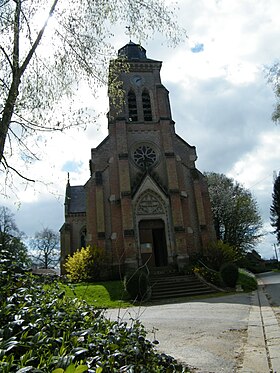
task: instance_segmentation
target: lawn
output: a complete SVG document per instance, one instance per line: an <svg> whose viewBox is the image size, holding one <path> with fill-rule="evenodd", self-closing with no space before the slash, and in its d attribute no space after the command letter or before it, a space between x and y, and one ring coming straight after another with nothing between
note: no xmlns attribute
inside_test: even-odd
<svg viewBox="0 0 280 373"><path fill-rule="evenodd" d="M61 286L65 291L66 295L72 298L84 299L88 304L93 305L97 308L123 308L135 305L129 298L122 281L108 281L106 282L89 283L67 284L69 285L63 284ZM241 285L244 291L251 291L257 289L257 283L255 276L243 269L239 269L239 273L238 284ZM219 294L215 294L215 296L221 295L225 295L228 293L223 293ZM188 297L185 301L191 301L192 297ZM171 301L166 299L162 302L167 303ZM154 302L149 302L146 304L154 304ZM201 298L205 298L205 296L200 296Z"/></svg>
<svg viewBox="0 0 280 373"><path fill-rule="evenodd" d="M240 285L245 292L249 292L257 289L257 281L254 275L246 270L241 268L239 268L239 274L237 284Z"/></svg>
<svg viewBox="0 0 280 373"><path fill-rule="evenodd" d="M67 296L74 298L74 297L85 300L89 304L93 305L98 308L110 308L129 307L133 305L129 300L128 296L124 288L122 281L106 281L108 282L88 283L82 283L65 285L64 283L62 286L65 291Z"/></svg>

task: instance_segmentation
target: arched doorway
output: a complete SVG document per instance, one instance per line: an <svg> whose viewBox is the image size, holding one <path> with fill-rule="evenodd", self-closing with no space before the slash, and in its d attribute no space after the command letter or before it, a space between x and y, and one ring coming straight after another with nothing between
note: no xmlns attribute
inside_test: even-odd
<svg viewBox="0 0 280 373"><path fill-rule="evenodd" d="M165 225L163 220L159 219L153 219L149 220L141 220L139 223L139 233L141 253L142 262L147 264L150 267L159 267L166 266L168 263L167 250L165 234Z"/></svg>

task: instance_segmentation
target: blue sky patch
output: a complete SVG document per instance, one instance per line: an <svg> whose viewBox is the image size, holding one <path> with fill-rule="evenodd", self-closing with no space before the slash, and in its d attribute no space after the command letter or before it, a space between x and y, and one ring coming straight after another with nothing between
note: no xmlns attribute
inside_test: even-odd
<svg viewBox="0 0 280 373"><path fill-rule="evenodd" d="M62 171L71 172L77 172L81 166L82 164L81 162L69 161L65 162L62 168Z"/></svg>
<svg viewBox="0 0 280 373"><path fill-rule="evenodd" d="M196 43L194 47L191 48L191 51L194 53L199 53L204 51L204 44L202 43Z"/></svg>

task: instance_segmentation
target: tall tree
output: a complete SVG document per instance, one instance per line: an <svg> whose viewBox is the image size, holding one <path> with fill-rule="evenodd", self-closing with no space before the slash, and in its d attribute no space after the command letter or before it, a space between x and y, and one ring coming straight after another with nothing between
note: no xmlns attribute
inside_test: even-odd
<svg viewBox="0 0 280 373"><path fill-rule="evenodd" d="M15 222L14 215L7 207L0 206L0 258L3 259L8 260L13 263L20 267L24 267L30 265L30 259L28 254L28 250L22 239L25 235L18 228Z"/></svg>
<svg viewBox="0 0 280 373"><path fill-rule="evenodd" d="M276 235L278 243L280 244L280 172L276 178L275 178L272 196L272 204L270 208L271 220L271 224L273 228L274 226L274 232Z"/></svg>
<svg viewBox="0 0 280 373"><path fill-rule="evenodd" d="M262 221L257 204L250 191L246 189L236 181L222 174L212 172L204 174L207 178L211 203L214 222L217 238L225 243L237 248L242 252L245 252L253 248L261 236Z"/></svg>
<svg viewBox="0 0 280 373"><path fill-rule="evenodd" d="M33 252L34 263L46 269L53 267L57 265L59 261L59 234L49 228L43 228L41 232L36 232L34 237L31 241L31 245Z"/></svg>
<svg viewBox="0 0 280 373"><path fill-rule="evenodd" d="M95 1L81 0L75 1L53 0L3 0L0 5L0 67L0 167L0 171L13 170L23 176L16 168L13 155L19 147L24 161L31 161L38 158L33 148L41 135L38 131L63 131L65 128L83 123L87 120L86 109L83 104L77 106L78 98L74 101L73 95L77 92L81 82L88 85L94 94L97 87L106 82L108 61L114 52L109 40L113 36L112 26L122 24L128 26L130 35L141 41L156 31L163 33L175 45L183 35L174 18L174 10L165 6L165 0L109 0ZM112 77L110 92L117 97L122 91L118 81Z"/></svg>

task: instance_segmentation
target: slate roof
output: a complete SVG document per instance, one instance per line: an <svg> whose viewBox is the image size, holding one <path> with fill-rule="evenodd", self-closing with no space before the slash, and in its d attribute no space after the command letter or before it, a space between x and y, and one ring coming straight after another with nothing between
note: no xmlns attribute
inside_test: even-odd
<svg viewBox="0 0 280 373"><path fill-rule="evenodd" d="M120 49L119 48L118 55L120 57L125 57L130 60L139 59L147 59L146 54L146 50L138 44L133 43L131 40L130 42Z"/></svg>
<svg viewBox="0 0 280 373"><path fill-rule="evenodd" d="M65 203L67 207L67 212L68 214L75 213L81 213L86 212L86 197L85 190L84 186L72 186L68 185L67 188L66 195L66 199Z"/></svg>

